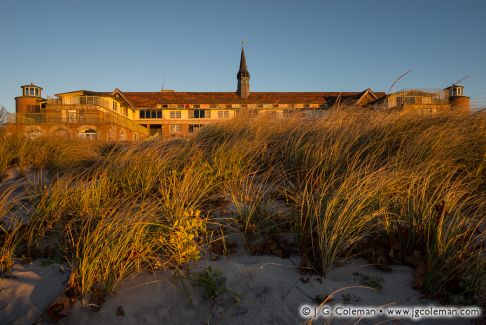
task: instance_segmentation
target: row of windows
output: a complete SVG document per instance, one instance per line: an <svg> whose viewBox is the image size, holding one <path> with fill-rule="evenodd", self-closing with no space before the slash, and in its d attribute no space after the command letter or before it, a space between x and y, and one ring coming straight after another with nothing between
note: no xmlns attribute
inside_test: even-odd
<svg viewBox="0 0 486 325"><path fill-rule="evenodd" d="M320 104L281 104L275 103L271 104L270 103L266 104L158 104L156 108L183 109L190 109L195 108L193 109L221 108L225 109L238 108L308 108L312 107L316 108L320 106Z"/></svg>
<svg viewBox="0 0 486 325"><path fill-rule="evenodd" d="M188 124L188 132L191 133L195 133L199 131L203 126L204 128L204 124ZM172 124L170 125L169 126L169 133L181 133L182 129L182 125L178 124Z"/></svg>
<svg viewBox="0 0 486 325"><path fill-rule="evenodd" d="M33 96L40 97L40 89L36 87L25 87L24 90L24 96Z"/></svg>
<svg viewBox="0 0 486 325"><path fill-rule="evenodd" d="M236 110L236 115L249 116L256 116L260 114L263 114L270 117L275 117L279 116L286 117L290 117L294 115L299 113L301 111L289 110L284 110L280 113L273 110L263 111L255 109L249 109L247 110ZM207 119L211 118L212 111L209 110L198 109L194 110L188 110L188 118L193 119ZM162 119L163 115L161 110L140 110L139 113L140 119ZM218 119L226 119L230 117L230 110L219 110L215 111ZM182 111L169 111L169 119L182 119Z"/></svg>
<svg viewBox="0 0 486 325"><path fill-rule="evenodd" d="M148 119L152 118L153 119L158 118L162 118L162 110L141 110L140 109L139 114L140 119Z"/></svg>
<svg viewBox="0 0 486 325"><path fill-rule="evenodd" d="M452 96L462 96L463 94L463 88L461 87L451 87L449 91L449 95Z"/></svg>
<svg viewBox="0 0 486 325"><path fill-rule="evenodd" d="M162 110L140 110L139 115L140 119L158 119L162 118ZM211 111L207 110L202 110L190 110L188 113L189 118L211 118ZM169 115L170 119L182 119L182 111L169 111ZM218 118L229 118L229 111L217 111Z"/></svg>

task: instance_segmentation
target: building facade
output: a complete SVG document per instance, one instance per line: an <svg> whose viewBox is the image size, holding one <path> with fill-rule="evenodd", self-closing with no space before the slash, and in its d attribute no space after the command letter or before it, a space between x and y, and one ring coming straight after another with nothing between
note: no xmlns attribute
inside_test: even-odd
<svg viewBox="0 0 486 325"><path fill-rule="evenodd" d="M453 111L458 112L470 112L470 97L464 95L464 87L460 85L454 84L444 89L427 90L423 89L409 89L389 94L372 102L369 103L368 106L373 106L390 110L413 111L419 111L425 113L432 113L449 112Z"/></svg>
<svg viewBox="0 0 486 325"><path fill-rule="evenodd" d="M359 92L251 92L250 87L250 74L247 67L245 52L242 48L235 92L179 92L171 90L162 90L158 92L127 92L116 89L111 92L100 92L80 90L56 94L55 98L43 99L42 88L32 84L22 86L22 96L16 97L16 114L11 116L6 133L20 133L32 138L44 135L60 135L66 137L79 137L111 141L124 140L136 140L159 137L163 138L180 137L193 135L206 125L240 116L249 116L265 115L271 118L282 118L311 116L323 110L338 106L371 107L383 106L387 108L404 107L395 103L405 103L404 96L392 94L388 96L382 92L375 92L369 89ZM448 96L447 101L457 97L456 104L467 105L462 95ZM457 92L457 86L453 86L448 92ZM421 97L429 96L422 92Z"/></svg>

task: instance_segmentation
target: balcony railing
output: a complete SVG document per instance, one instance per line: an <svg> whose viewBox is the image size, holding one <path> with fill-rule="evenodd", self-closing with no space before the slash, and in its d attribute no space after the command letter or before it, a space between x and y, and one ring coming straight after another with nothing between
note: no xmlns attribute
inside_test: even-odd
<svg viewBox="0 0 486 325"><path fill-rule="evenodd" d="M75 124L87 124L91 125L114 124L127 128L144 135L149 135L149 129L139 125L125 117L111 112L104 112L97 110L78 110L74 112L64 111L60 111L37 113L24 113L10 114L8 118L8 123L13 124L60 124L58 125L66 124L70 125Z"/></svg>
<svg viewBox="0 0 486 325"><path fill-rule="evenodd" d="M110 103L111 102L102 97L96 96L70 96L72 97L56 98L49 98L46 103L48 108L55 108L59 106L82 105L92 105L99 106L104 108L111 109Z"/></svg>
<svg viewBox="0 0 486 325"><path fill-rule="evenodd" d="M447 92L443 90L417 89L409 89L407 90L403 90L397 93L397 104L400 105L443 105L449 103L449 97Z"/></svg>

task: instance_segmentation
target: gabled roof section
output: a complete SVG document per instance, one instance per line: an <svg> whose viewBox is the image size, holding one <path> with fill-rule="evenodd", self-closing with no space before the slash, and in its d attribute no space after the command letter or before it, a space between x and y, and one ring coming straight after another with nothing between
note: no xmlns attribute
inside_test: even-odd
<svg viewBox="0 0 486 325"><path fill-rule="evenodd" d="M367 88L367 89L363 91L356 96L356 104L360 106L363 106L370 102L374 101L379 98L386 96L387 95L383 92L378 92L376 93L371 90L373 89Z"/></svg>
<svg viewBox="0 0 486 325"><path fill-rule="evenodd" d="M127 99L125 95L124 95L122 91L117 88L115 88L111 94L113 96L118 99L123 99L131 108L135 108L134 106L129 99Z"/></svg>

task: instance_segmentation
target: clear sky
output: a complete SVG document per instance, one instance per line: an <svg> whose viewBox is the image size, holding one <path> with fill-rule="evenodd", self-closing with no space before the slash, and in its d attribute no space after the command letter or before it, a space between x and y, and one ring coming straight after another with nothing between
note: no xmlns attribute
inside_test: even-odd
<svg viewBox="0 0 486 325"><path fill-rule="evenodd" d="M116 88L127 91L159 91L165 75L165 88L181 91L236 91L236 76L242 39L247 41L246 51L252 91L360 91L369 87L378 91L387 91L394 79L409 69L414 70L399 82L396 88L443 88L469 74L463 83L466 95L472 96L472 104L486 105L486 0L330 0L196 0L192 1L132 0L0 0L0 104L14 111L14 97L20 94L20 85L32 82L43 87L46 95L80 89L110 91Z"/></svg>

